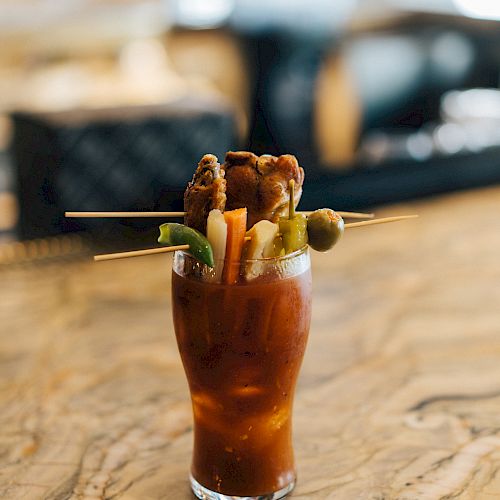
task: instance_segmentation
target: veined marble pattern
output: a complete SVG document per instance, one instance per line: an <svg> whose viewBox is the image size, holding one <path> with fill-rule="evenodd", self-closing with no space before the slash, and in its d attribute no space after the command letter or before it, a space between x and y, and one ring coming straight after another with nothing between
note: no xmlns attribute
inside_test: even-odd
<svg viewBox="0 0 500 500"><path fill-rule="evenodd" d="M351 229L333 253L313 254L314 306L310 340L296 398L294 418L298 484L290 499L368 499L377 500L500 499L500 189L492 188L387 208L376 215L419 213L421 219L375 227ZM0 499L159 499L186 500L191 498L187 477L191 447L191 412L187 387L175 344L170 311L170 257L155 257L102 263L72 262L0 270Z"/></svg>

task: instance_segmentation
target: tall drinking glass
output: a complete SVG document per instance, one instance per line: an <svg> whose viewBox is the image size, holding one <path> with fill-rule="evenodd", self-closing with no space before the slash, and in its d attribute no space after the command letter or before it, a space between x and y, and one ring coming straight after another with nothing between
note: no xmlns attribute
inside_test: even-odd
<svg viewBox="0 0 500 500"><path fill-rule="evenodd" d="M293 489L296 477L293 454L291 417L295 386L307 342L311 310L311 278L309 252L307 247L285 257L247 261L237 264L239 277L235 284L218 284L216 273L184 252L174 254L172 280L173 314L177 341L190 389L194 418L194 445L190 479L193 491L198 498L223 500L243 497L249 499L280 499Z"/></svg>

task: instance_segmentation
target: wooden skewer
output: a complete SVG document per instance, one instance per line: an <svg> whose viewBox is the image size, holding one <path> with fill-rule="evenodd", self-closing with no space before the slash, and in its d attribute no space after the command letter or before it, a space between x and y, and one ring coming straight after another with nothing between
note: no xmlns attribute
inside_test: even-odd
<svg viewBox="0 0 500 500"><path fill-rule="evenodd" d="M370 213L349 212L343 211L339 211L335 210L335 212L343 218L364 219L373 219L375 215L376 214ZM313 211L298 211L298 213L303 213L301 214L309 215L313 213Z"/></svg>
<svg viewBox="0 0 500 500"><path fill-rule="evenodd" d="M94 261L98 261L113 260L131 257L136 257L163 253L167 253L174 252L178 250L189 250L189 244L174 246L162 247L140 250L98 255L94 256ZM244 241L250 241L252 237L246 236Z"/></svg>
<svg viewBox="0 0 500 500"><path fill-rule="evenodd" d="M135 257L163 253L173 252L179 250L188 250L190 245L181 245L175 246L154 248L134 251L130 251L117 253L98 255L94 256L94 261L100 261L113 260L131 257Z"/></svg>
<svg viewBox="0 0 500 500"><path fill-rule="evenodd" d="M65 217L78 218L136 218L171 217L184 217L185 212L145 212L137 211L135 212L65 212Z"/></svg>
<svg viewBox="0 0 500 500"><path fill-rule="evenodd" d="M98 255L94 256L94 261L100 261L113 260L131 257L135 257L156 254L173 252L179 250L188 250L190 245L179 245L177 246L163 247L132 251L108 254ZM419 215L407 215L405 216L396 216L346 224L344 228L350 228L371 225L381 224L399 221L407 219L417 218ZM250 237L245 237L246 242L250 240Z"/></svg>
<svg viewBox="0 0 500 500"><path fill-rule="evenodd" d="M65 217L76 218L152 218L184 217L186 212L142 212L138 211L136 212L65 212ZM342 217L349 218L372 219L375 215L372 213L364 213L340 211L335 211ZM312 213L312 211L305 211L303 212L298 212L308 215Z"/></svg>
<svg viewBox="0 0 500 500"><path fill-rule="evenodd" d="M381 224L399 221L409 219L417 218L419 215L406 215L404 216L396 216L384 218L375 219L371 220L352 223L345 224L345 228L351 228L372 225Z"/></svg>

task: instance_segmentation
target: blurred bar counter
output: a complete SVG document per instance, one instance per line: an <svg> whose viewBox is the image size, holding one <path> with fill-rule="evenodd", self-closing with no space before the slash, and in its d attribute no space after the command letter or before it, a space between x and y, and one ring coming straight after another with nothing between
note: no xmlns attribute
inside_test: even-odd
<svg viewBox="0 0 500 500"><path fill-rule="evenodd" d="M499 278L500 219L498 215L499 188L490 188L391 207L376 214L420 213L419 220L350 231L331 254L313 254L314 304L310 339L295 404L295 438L299 480L292 498L322 499L329 498L497 498L500 494L500 440L498 436L500 397ZM1 356L0 497L5 499L74 497L185 500L192 498L187 480L192 439L188 391L173 333L170 297L170 257L164 256L94 264L89 258L0 267L0 348Z"/></svg>

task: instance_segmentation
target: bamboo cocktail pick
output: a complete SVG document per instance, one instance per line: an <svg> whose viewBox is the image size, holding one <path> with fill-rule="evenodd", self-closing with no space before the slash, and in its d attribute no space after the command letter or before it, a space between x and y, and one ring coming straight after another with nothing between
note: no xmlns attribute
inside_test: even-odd
<svg viewBox="0 0 500 500"><path fill-rule="evenodd" d="M136 212L65 212L65 217L72 218L167 218L184 217L186 213L184 212L142 212L138 211ZM375 215L372 213L364 213L340 211L335 211L342 217L360 219L372 219ZM312 211L305 211L304 214L309 215Z"/></svg>
<svg viewBox="0 0 500 500"><path fill-rule="evenodd" d="M418 218L418 215L414 214L414 215L395 216L377 219L370 220L351 223L345 224L344 228L352 228L365 226L372 225L381 224L399 221L409 219Z"/></svg>
<svg viewBox="0 0 500 500"><path fill-rule="evenodd" d="M113 260L125 258L143 256L156 254L163 253L174 252L180 250L189 250L189 245L181 245L175 246L154 248L141 250L107 254L99 255L94 256L94 261L98 261Z"/></svg>
<svg viewBox="0 0 500 500"><path fill-rule="evenodd" d="M167 253L179 250L188 250L190 245L179 245L177 246L163 247L140 250L116 253L99 255L94 256L94 261L100 261L113 260L125 258L143 256L162 253ZM409 219L417 218L419 215L405 215L401 216L395 216L353 223L345 224L346 229L358 227L388 223ZM251 238L246 237L246 241Z"/></svg>

